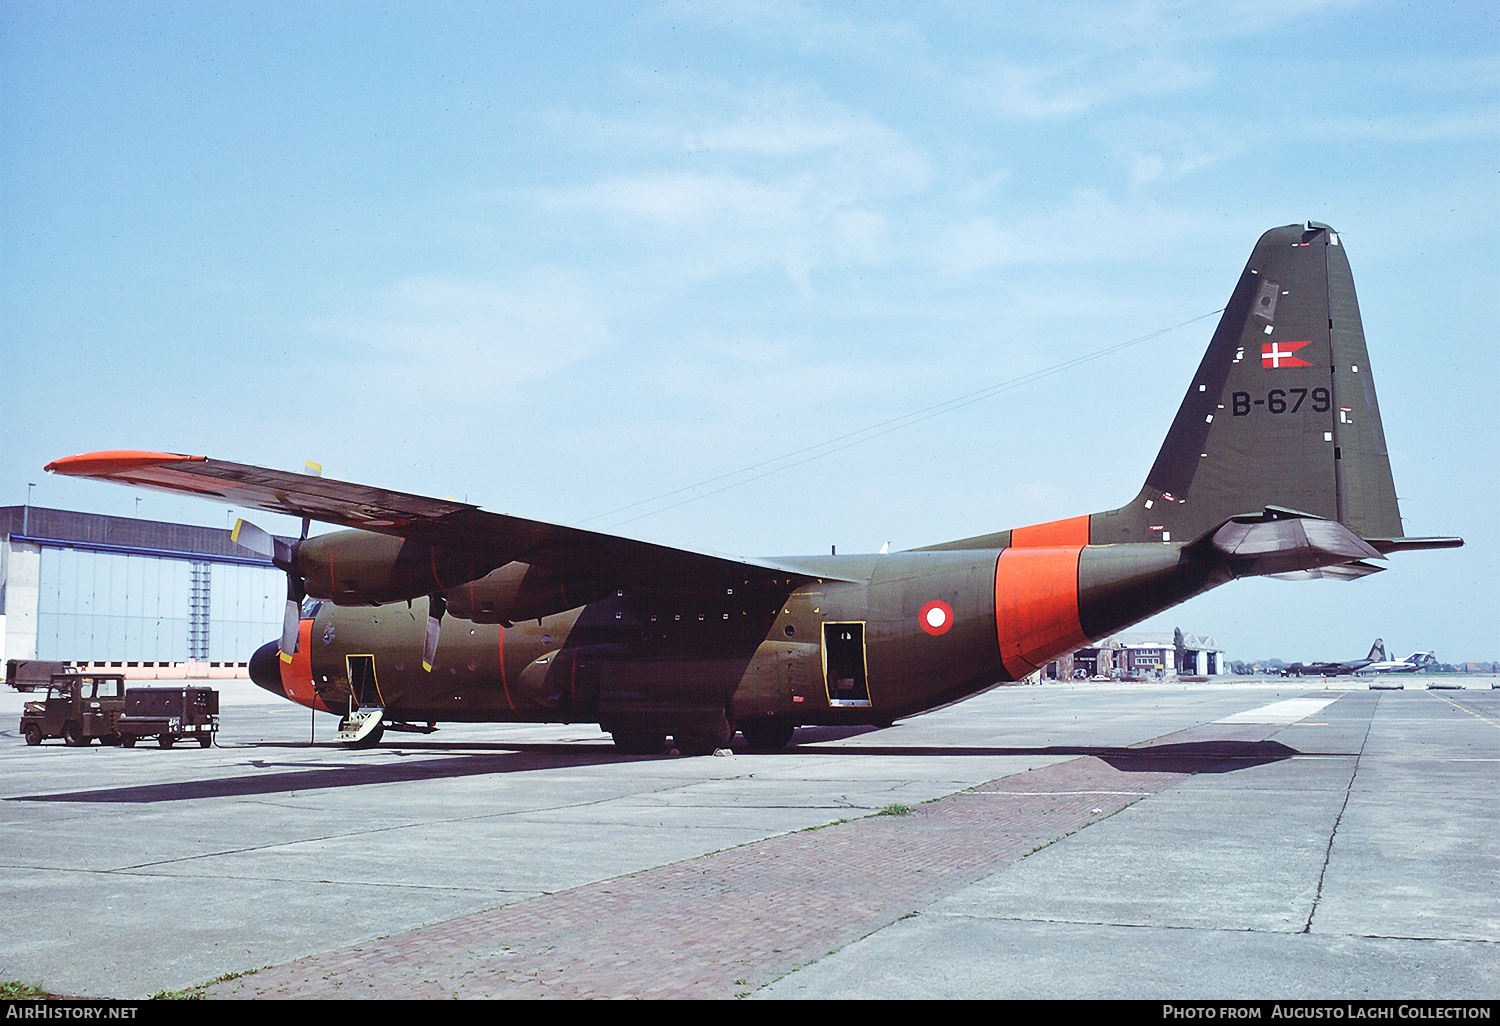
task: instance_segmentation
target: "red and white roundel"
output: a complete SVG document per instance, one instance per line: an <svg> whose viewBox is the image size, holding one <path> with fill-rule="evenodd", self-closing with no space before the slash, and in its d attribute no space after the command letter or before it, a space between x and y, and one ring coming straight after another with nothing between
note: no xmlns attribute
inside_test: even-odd
<svg viewBox="0 0 1500 1026"><path fill-rule="evenodd" d="M922 629L930 635L937 636L946 633L951 627L954 616L952 608L949 604L940 600L932 600L922 607L919 613L919 623Z"/></svg>

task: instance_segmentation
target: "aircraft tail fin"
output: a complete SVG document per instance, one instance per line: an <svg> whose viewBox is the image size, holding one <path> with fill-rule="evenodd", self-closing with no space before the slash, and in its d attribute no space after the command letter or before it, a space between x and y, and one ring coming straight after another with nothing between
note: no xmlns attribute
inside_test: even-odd
<svg viewBox="0 0 1500 1026"><path fill-rule="evenodd" d="M1265 575L1288 579L1356 580L1382 570L1374 561L1394 551L1458 547L1462 538L1405 538L1352 276L1341 238L1327 225L1312 222L1271 229L1258 239L1139 494L1118 509L925 547L929 550L1155 543L1186 546L1193 554L1227 566L1233 576Z"/></svg>
<svg viewBox="0 0 1500 1026"><path fill-rule="evenodd" d="M1341 523L1361 539L1402 539L1402 526L1349 263L1336 231L1313 222L1269 230L1257 242L1143 487L1132 504L1090 517L1090 542L1189 542L1215 530L1231 517L1277 512Z"/></svg>
<svg viewBox="0 0 1500 1026"><path fill-rule="evenodd" d="M1383 643L1383 639L1377 638L1373 644L1371 649L1366 658L1372 662L1381 661L1387 661L1387 657Z"/></svg>

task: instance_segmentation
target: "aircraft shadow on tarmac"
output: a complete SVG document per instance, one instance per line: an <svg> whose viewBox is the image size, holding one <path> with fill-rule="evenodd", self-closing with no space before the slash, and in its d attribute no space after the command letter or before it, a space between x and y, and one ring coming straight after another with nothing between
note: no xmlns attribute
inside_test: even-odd
<svg viewBox="0 0 1500 1026"><path fill-rule="evenodd" d="M448 779L559 768L654 760L661 756L630 756L617 753L610 746L571 743L422 743L383 745L383 751L416 754L438 751L473 753L411 762L385 762L297 768L294 761L254 759L249 764L263 771L237 776L48 794L10 796L6 801L142 803L253 796L410 781ZM1080 746L1000 747L986 746L901 746L811 747L821 741L843 739L874 728L831 728L803 730L796 743L772 757L817 755L843 757L895 756L900 757L964 756L1007 757L1097 757L1120 772L1222 773L1280 761L1304 753L1275 741L1209 740L1134 747ZM246 750L293 747L280 742L245 746ZM350 759L359 759L367 753L350 753Z"/></svg>

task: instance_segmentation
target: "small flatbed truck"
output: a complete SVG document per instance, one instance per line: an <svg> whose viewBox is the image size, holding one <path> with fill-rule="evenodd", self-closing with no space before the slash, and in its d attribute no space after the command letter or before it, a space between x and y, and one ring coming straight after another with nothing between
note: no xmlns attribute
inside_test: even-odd
<svg viewBox="0 0 1500 1026"><path fill-rule="evenodd" d="M203 749L210 747L218 727L219 695L215 689L205 687L187 686L183 687L154 687L130 688L125 693L124 710L117 722L120 743L126 747L133 747L139 739L155 736L161 748L171 748L178 740L196 740Z"/></svg>
<svg viewBox="0 0 1500 1026"><path fill-rule="evenodd" d="M20 723L20 730L29 745L38 745L45 739L61 737L68 746L85 746L98 737L104 745L122 743L117 724L124 711L126 691L123 674L83 674L71 673L52 673L44 701L26 701Z"/></svg>

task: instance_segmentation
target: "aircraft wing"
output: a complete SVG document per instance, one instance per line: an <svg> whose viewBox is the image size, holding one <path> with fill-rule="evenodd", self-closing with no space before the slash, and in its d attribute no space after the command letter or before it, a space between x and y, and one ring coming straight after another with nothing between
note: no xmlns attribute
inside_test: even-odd
<svg viewBox="0 0 1500 1026"><path fill-rule="evenodd" d="M812 579L806 572L771 562L689 551L633 539L488 512L470 504L422 496L321 477L187 455L134 451L105 451L66 457L47 464L46 471L177 493L419 541L434 547L472 553L492 560L496 566L514 561L555 568L581 570L593 578L608 578L623 586L669 576L677 587L701 580L704 585L751 576L795 578L798 583Z"/></svg>

